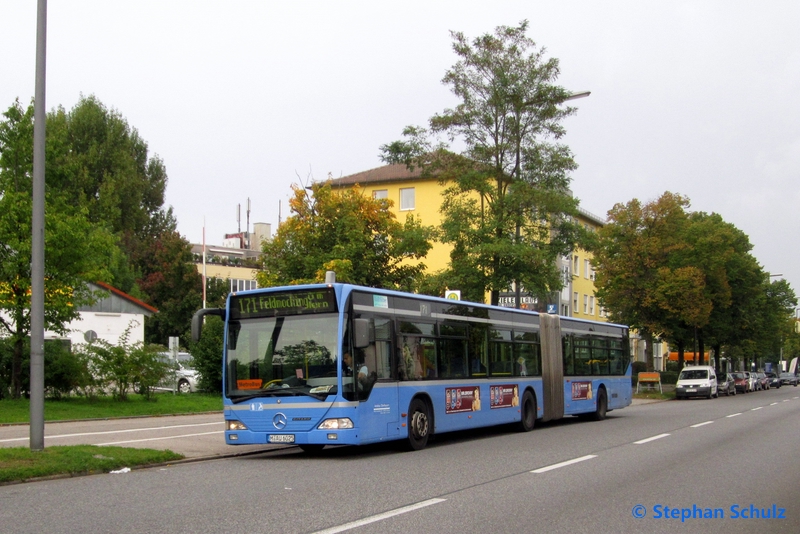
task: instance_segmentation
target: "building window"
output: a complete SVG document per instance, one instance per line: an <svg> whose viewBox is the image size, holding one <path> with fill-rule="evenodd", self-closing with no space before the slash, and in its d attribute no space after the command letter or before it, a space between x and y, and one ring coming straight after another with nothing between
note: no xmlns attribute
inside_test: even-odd
<svg viewBox="0 0 800 534"><path fill-rule="evenodd" d="M588 314L588 295L584 294L583 297L583 312L584 314Z"/></svg>
<svg viewBox="0 0 800 534"><path fill-rule="evenodd" d="M233 292L244 291L248 290L257 289L257 283L255 280L235 279L230 279L230 291Z"/></svg>
<svg viewBox="0 0 800 534"><path fill-rule="evenodd" d="M577 254L574 256L573 263L573 275L575 276L579 276L579 258Z"/></svg>
<svg viewBox="0 0 800 534"><path fill-rule="evenodd" d="M415 209L415 188L400 188L400 210L411 210Z"/></svg>
<svg viewBox="0 0 800 534"><path fill-rule="evenodd" d="M584 278L588 279L590 278L591 270L590 262L587 258L584 261Z"/></svg>
<svg viewBox="0 0 800 534"><path fill-rule="evenodd" d="M388 199L388 190L384 189L380 190L374 190L373 193L373 198L376 199Z"/></svg>
<svg viewBox="0 0 800 534"><path fill-rule="evenodd" d="M590 296L589 299L589 315L594 315L595 296Z"/></svg>
<svg viewBox="0 0 800 534"><path fill-rule="evenodd" d="M573 295L573 311L578 314L578 304L579 296L578 292L574 292Z"/></svg>

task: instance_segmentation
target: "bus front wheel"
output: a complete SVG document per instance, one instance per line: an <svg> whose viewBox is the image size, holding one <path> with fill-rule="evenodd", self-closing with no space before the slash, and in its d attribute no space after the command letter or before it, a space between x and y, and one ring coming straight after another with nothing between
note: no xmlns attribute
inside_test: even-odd
<svg viewBox="0 0 800 534"><path fill-rule="evenodd" d="M411 401L408 412L408 434L407 445L410 450L422 450L427 444L430 433L430 417L427 404L419 398L416 398Z"/></svg>
<svg viewBox="0 0 800 534"><path fill-rule="evenodd" d="M521 419L519 426L520 431L527 432L533 430L536 418L536 404L534 396L530 391L525 391L521 404Z"/></svg>

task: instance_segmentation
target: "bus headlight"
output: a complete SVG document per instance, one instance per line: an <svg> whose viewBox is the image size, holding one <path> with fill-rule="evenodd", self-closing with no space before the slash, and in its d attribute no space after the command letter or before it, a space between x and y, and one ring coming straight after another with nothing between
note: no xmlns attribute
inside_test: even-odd
<svg viewBox="0 0 800 534"><path fill-rule="evenodd" d="M318 429L326 430L343 429L350 429L354 428L352 420L348 418L338 418L336 419L327 419L322 422L318 427Z"/></svg>
<svg viewBox="0 0 800 534"><path fill-rule="evenodd" d="M226 429L229 430L247 430L247 428L242 422L234 420L230 420L226 421Z"/></svg>

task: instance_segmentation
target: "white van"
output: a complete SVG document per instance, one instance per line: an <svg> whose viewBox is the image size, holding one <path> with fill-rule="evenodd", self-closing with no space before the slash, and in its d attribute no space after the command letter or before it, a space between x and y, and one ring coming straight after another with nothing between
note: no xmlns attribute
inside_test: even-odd
<svg viewBox="0 0 800 534"><path fill-rule="evenodd" d="M694 396L701 396L709 399L718 397L718 390L716 374L714 367L710 366L686 366L680 373L676 386L675 393L677 400Z"/></svg>

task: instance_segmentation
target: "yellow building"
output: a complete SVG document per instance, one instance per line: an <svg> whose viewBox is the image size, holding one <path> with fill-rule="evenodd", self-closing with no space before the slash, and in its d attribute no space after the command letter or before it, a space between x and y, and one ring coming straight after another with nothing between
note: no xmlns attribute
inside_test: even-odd
<svg viewBox="0 0 800 534"><path fill-rule="evenodd" d="M411 171L403 164L393 164L331 180L332 188L349 189L356 185L362 188L365 194L374 198L391 200L393 204L391 209L400 223L404 223L407 214L413 214L423 225L439 226L441 222L440 208L442 187L436 178L424 178L420 176L420 170ZM435 243L424 262L429 272L435 272L446 268L450 258L451 245Z"/></svg>
<svg viewBox="0 0 800 534"><path fill-rule="evenodd" d="M440 206L443 187L436 178L422 178L420 170L411 171L403 164L392 164L332 180L333 188L350 188L357 185L363 189L364 194L377 198L386 198L393 202L392 211L401 223L405 221L405 214L413 214L424 225L439 226L441 222ZM606 314L599 306L595 297L594 274L591 265L591 254L578 249L572 256L560 259L559 266L565 277L565 286L560 295L560 303L557 310L549 310L563 315L595 320L605 321ZM450 258L451 245L435 242L424 262L429 272L435 272L446 268ZM596 229L605 224L603 220L584 210L580 210L579 221L588 228ZM515 293L510 291L500 295L500 306L514 307L516 303ZM531 297L522 295L522 307L532 304Z"/></svg>

